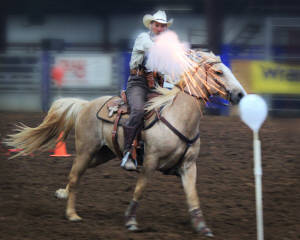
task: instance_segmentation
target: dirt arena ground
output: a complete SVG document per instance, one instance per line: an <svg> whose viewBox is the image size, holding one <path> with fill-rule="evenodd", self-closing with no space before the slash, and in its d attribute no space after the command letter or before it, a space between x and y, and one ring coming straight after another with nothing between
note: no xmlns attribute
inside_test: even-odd
<svg viewBox="0 0 300 240"><path fill-rule="evenodd" d="M78 195L77 210L84 220L75 224L64 219L65 201L56 199L54 195L55 190L65 186L73 157L65 158L51 158L49 152L37 153L33 156L23 157L8 161L7 148L1 145L0 160L0 239L9 240L60 240L64 239L81 240L112 239L116 240L161 239L169 240L196 239L207 239L192 232L180 178L173 176L165 176L157 172L148 187L138 209L138 221L143 230L138 233L129 233L123 226L123 218L124 212L131 198L137 177L137 173L130 173L120 169L117 158L94 169L89 169L82 178ZM255 189L253 172L252 133L237 117L204 116L201 127L202 150L198 162L198 177L197 186L203 210L208 224L214 232L216 240L247 240L256 239L255 194ZM263 191L265 240L300 240L300 119L275 118L267 120L261 129L263 173ZM43 118L44 114L18 114L0 112L0 139L12 131L16 122L22 122L30 126L37 126ZM66 142L68 152L75 156L74 134L71 134Z"/></svg>

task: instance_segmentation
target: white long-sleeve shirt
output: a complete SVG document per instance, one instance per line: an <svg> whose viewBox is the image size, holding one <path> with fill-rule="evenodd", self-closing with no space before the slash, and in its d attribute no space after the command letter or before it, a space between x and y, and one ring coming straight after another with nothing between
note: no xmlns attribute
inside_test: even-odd
<svg viewBox="0 0 300 240"><path fill-rule="evenodd" d="M138 67L143 61L146 55L153 44L153 36L150 35L152 35L151 32L145 32L140 34L139 34L136 40L135 41L134 46L132 52L130 63L130 69L134 69Z"/></svg>
<svg viewBox="0 0 300 240"><path fill-rule="evenodd" d="M130 69L136 69L143 61L150 48L151 48L154 43L153 38L155 37L153 36L152 36L151 32L144 32L140 34L139 34L136 40L135 41L134 46L132 52L130 63ZM170 80L169 76L164 76L165 81L164 82L164 87L169 88L173 88L173 83L175 82L170 81Z"/></svg>

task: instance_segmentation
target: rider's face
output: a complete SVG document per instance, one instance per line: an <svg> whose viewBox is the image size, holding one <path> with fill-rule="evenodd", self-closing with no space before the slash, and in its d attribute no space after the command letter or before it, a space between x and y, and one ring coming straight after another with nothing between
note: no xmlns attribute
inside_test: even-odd
<svg viewBox="0 0 300 240"><path fill-rule="evenodd" d="M155 35L159 35L160 33L165 31L167 28L167 24L163 24L158 22L153 21L151 24L151 30Z"/></svg>

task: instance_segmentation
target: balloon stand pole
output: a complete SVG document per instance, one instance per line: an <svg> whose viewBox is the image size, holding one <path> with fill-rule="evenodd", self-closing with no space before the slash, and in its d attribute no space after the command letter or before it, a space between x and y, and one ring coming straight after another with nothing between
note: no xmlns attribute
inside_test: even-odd
<svg viewBox="0 0 300 240"><path fill-rule="evenodd" d="M263 220L263 214L262 193L262 180L261 182L262 177L261 156L261 143L260 143L258 131L253 131L253 136L254 156L254 173L255 177L256 193L256 210L257 230L257 238L258 240L262 240L264 239Z"/></svg>
<svg viewBox="0 0 300 240"><path fill-rule="evenodd" d="M264 240L263 219L263 213L262 190L262 178L261 155L261 143L259 139L259 129L263 123L267 116L268 108L266 103L263 98L257 95L253 94L249 94L242 98L239 104L240 115L242 120L253 132L253 142L254 154L253 152L254 164L255 187L256 207L256 213L257 235L257 240Z"/></svg>
<svg viewBox="0 0 300 240"><path fill-rule="evenodd" d="M58 95L58 98L61 98L62 96L62 90L61 86L58 86L58 93L57 91Z"/></svg>

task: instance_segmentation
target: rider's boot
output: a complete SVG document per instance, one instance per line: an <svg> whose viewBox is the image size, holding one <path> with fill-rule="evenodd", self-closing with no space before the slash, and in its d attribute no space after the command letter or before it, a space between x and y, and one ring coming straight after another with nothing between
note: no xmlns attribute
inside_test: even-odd
<svg viewBox="0 0 300 240"><path fill-rule="evenodd" d="M137 170L137 164L136 160L132 159L131 154L130 152L132 143L135 137L136 131L136 127L123 126L124 134L124 151L123 158L120 166L126 170L133 171Z"/></svg>

